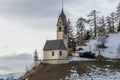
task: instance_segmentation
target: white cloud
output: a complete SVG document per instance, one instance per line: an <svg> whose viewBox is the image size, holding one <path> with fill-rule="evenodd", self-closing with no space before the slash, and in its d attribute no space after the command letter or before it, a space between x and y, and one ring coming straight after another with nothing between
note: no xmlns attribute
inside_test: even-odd
<svg viewBox="0 0 120 80"><path fill-rule="evenodd" d="M10 73L17 72L24 72L26 67L26 65L27 65L31 66L33 63L33 59L31 55L26 53L23 53L19 55L14 54L6 56L0 57L0 74Z"/></svg>
<svg viewBox="0 0 120 80"><path fill-rule="evenodd" d="M33 57L29 54L25 53L21 53L23 54L16 54L8 55L0 57L0 60L32 60Z"/></svg>

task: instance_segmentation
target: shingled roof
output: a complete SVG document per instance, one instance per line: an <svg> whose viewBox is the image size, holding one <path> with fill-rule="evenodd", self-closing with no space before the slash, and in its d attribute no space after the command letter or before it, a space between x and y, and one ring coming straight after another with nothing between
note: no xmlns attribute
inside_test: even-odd
<svg viewBox="0 0 120 80"><path fill-rule="evenodd" d="M58 22L60 18L62 20L62 24L65 25L67 25L67 19L65 14L64 13L63 8L60 15L59 14ZM58 26L58 23L57 24Z"/></svg>
<svg viewBox="0 0 120 80"><path fill-rule="evenodd" d="M58 16L61 17L63 25L66 25L67 23L66 14L65 16L64 12L62 8L61 14Z"/></svg>
<svg viewBox="0 0 120 80"><path fill-rule="evenodd" d="M67 50L67 49L63 41L64 40L48 40L48 42L47 40L43 49L44 50Z"/></svg>

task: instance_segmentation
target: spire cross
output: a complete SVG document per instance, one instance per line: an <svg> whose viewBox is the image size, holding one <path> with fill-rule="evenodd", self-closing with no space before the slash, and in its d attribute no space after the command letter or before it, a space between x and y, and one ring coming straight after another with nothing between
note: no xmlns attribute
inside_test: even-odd
<svg viewBox="0 0 120 80"><path fill-rule="evenodd" d="M62 10L64 6L63 7L63 3L64 5L63 0L62 1Z"/></svg>

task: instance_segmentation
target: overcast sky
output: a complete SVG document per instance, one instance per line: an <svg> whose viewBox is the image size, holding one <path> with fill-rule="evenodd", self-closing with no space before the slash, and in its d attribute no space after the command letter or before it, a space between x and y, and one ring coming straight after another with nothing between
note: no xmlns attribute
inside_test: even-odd
<svg viewBox="0 0 120 80"><path fill-rule="evenodd" d="M31 65L32 67L33 65L33 58L30 54L24 53L20 53L22 54L15 55L11 55L0 57L0 74L16 73L21 72L25 72L26 68L27 65L30 70Z"/></svg>
<svg viewBox="0 0 120 80"><path fill-rule="evenodd" d="M60 0L0 0L0 56L11 55L15 54L19 54L24 53L33 54L35 47L38 51L40 55L42 52L42 50L46 40L55 39L56 37L56 25L58 17L61 11L61 6L62 1ZM119 0L64 0L64 11L68 19L69 18L74 26L77 19L78 18L82 16L85 17L89 14L89 12L95 9L102 12L99 14L105 16L109 15L112 11L115 11L117 6L119 2Z"/></svg>

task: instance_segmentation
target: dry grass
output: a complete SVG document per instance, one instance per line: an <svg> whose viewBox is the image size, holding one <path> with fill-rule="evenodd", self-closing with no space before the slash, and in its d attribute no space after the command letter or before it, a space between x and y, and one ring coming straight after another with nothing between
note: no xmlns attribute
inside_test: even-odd
<svg viewBox="0 0 120 80"><path fill-rule="evenodd" d="M120 62L106 61L99 62L97 61L84 61L80 62L71 62L68 64L51 65L47 64L43 64L41 68L34 74L33 74L27 78L29 78L29 80L58 80L62 79L64 80L65 76L66 76L70 75L70 71L72 67L76 68L76 69L80 75L87 72L89 70L88 67L92 67L93 65L100 68L106 68L107 66L108 65L109 65L109 69L113 70L115 69L120 70Z"/></svg>

